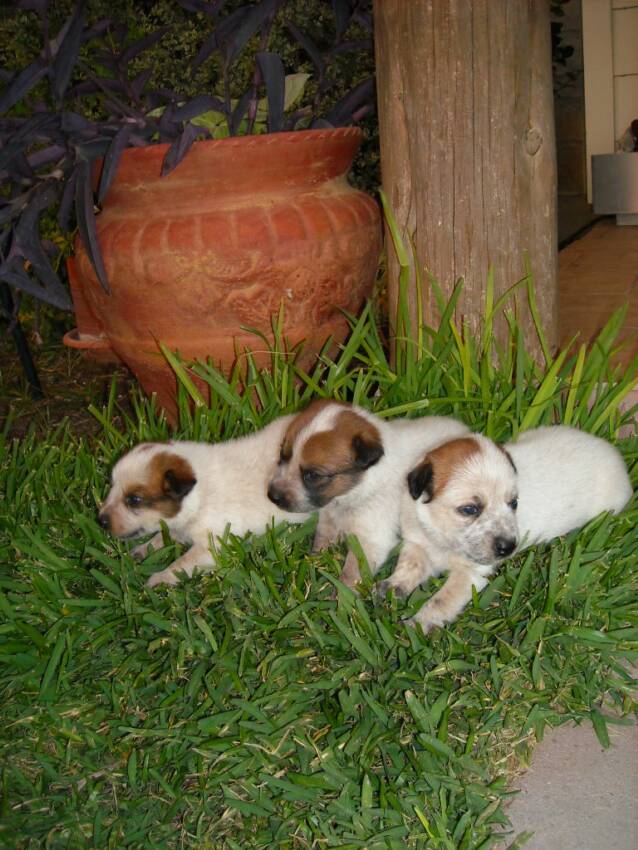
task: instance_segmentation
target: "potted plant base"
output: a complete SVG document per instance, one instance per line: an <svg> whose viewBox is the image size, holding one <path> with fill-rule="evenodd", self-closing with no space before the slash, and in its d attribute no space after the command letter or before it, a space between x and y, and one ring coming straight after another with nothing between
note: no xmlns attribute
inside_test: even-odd
<svg viewBox="0 0 638 850"><path fill-rule="evenodd" d="M292 346L305 339L302 361L308 366L329 337L340 343L348 333L348 323L342 311L356 313L372 289L381 245L381 221L377 205L368 195L349 186L346 176L363 135L358 128L347 128L279 133L196 142L179 166L167 176L159 176L167 144L125 150L96 225L111 291L108 295L101 287L80 239L76 244L75 271L86 304L113 351L129 367L147 393L154 393L171 418L175 414L175 376L157 348L160 341L187 360L210 358L226 372L245 349L253 350L262 366L268 362L268 353L255 351L259 341L251 329L271 337L272 319L284 304L284 337Z"/></svg>
<svg viewBox="0 0 638 850"><path fill-rule="evenodd" d="M66 264L76 323L76 327L65 334L63 338L64 345L82 351L87 358L104 363L121 363L120 359L112 348L102 326L93 313L84 293L84 288L77 276L74 260L71 256Z"/></svg>

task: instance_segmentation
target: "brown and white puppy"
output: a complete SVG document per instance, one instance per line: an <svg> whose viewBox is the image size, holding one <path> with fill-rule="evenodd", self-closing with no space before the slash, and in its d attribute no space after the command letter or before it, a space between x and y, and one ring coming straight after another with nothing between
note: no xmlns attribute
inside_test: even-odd
<svg viewBox="0 0 638 850"><path fill-rule="evenodd" d="M214 565L215 559L210 547L229 528L232 533L242 536L250 532L263 533L273 521L300 522L307 518L307 512L292 513L278 509L267 497L267 484L276 466L283 435L294 417L288 416L276 420L255 434L214 445L189 441L140 444L118 461L113 470L111 490L97 517L101 526L120 538L127 539L154 533L153 539L133 550L134 555L144 558L150 545L156 548L163 546L160 522L164 522L175 539L192 545L189 550L164 570L154 573L147 582L148 586L178 583L181 573L191 576L196 568L208 570Z"/></svg>
<svg viewBox="0 0 638 850"><path fill-rule="evenodd" d="M420 623L424 631L454 619L471 599L473 585L480 592L498 563L516 551L539 542L548 541L579 527L604 511L620 512L632 495L632 488L622 456L610 443L566 425L533 429L521 435L518 441L502 447L478 434L448 442L429 453L409 473L401 507L401 529L404 543L395 572L382 588L405 596L428 577L449 571L447 583L413 616L411 623Z"/></svg>
<svg viewBox="0 0 638 850"><path fill-rule="evenodd" d="M291 421L283 438L278 469L271 479L267 494L281 509L299 512L319 510L314 546L317 551L350 534L357 536L373 574L379 569L399 540L399 508L406 475L423 453L442 441L468 432L467 426L453 418L433 416L412 420L400 419L388 422L359 407L330 400L317 400ZM357 557L349 551L340 579L353 588L360 580Z"/></svg>

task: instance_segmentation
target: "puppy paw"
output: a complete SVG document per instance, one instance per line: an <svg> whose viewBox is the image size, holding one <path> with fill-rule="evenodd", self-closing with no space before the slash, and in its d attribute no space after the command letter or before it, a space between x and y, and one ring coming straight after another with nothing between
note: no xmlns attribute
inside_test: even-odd
<svg viewBox="0 0 638 850"><path fill-rule="evenodd" d="M426 635L436 627L434 624L425 622L415 616L403 619L402 621L406 627L416 629L419 625L424 633Z"/></svg>
<svg viewBox="0 0 638 850"><path fill-rule="evenodd" d="M339 576L339 581L341 582L354 592L358 593L357 587L362 580L357 561L353 554L349 551L344 566Z"/></svg>
<svg viewBox="0 0 638 850"><path fill-rule="evenodd" d="M149 589L159 585L176 585L179 583L179 579L173 571L169 569L166 569L152 574L147 581L146 585Z"/></svg>
<svg viewBox="0 0 638 850"><path fill-rule="evenodd" d="M339 579L344 584L346 588L352 592L356 596L360 596L360 592L357 585L352 586L349 584ZM339 592L337 587L333 586L328 597L330 599L336 601L339 597Z"/></svg>
<svg viewBox="0 0 638 850"><path fill-rule="evenodd" d="M428 611L426 606L409 618L405 618L403 621L406 626L413 628L420 626L424 634L428 634L433 630L440 627L444 624L444 620L432 611Z"/></svg>
<svg viewBox="0 0 638 850"><path fill-rule="evenodd" d="M136 560L143 560L149 553L149 544L147 543L136 545L130 552L131 556Z"/></svg>
<svg viewBox="0 0 638 850"><path fill-rule="evenodd" d="M131 550L130 553L137 561L143 559L153 552L163 548L164 542L161 533L158 533L144 543L140 543Z"/></svg>
<svg viewBox="0 0 638 850"><path fill-rule="evenodd" d="M393 582L391 578L377 583L374 587L374 594L379 599L383 599L388 595L390 591L393 591L395 596L403 599L410 595L411 591L411 588L406 587L399 583Z"/></svg>
<svg viewBox="0 0 638 850"><path fill-rule="evenodd" d="M319 537L315 536L311 548L311 554L315 555L319 554L337 542L335 538L323 537Z"/></svg>

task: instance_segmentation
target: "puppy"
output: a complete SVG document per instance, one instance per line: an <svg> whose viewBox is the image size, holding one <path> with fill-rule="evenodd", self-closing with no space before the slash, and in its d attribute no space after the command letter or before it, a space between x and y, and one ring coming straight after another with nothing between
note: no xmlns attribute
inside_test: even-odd
<svg viewBox="0 0 638 850"><path fill-rule="evenodd" d="M477 434L445 443L426 455L409 473L401 507L401 529L404 543L395 572L383 586L405 596L427 578L449 570L449 579L409 622L422 624L424 631L454 619L471 599L473 584L480 592L498 563L519 549L555 538L579 527L604 511L620 512L633 493L622 455L605 440L566 426L536 428L521 435L518 441L502 447Z"/></svg>
<svg viewBox="0 0 638 850"><path fill-rule="evenodd" d="M120 459L114 467L110 492L98 515L99 524L117 537L125 539L156 533L151 540L133 550L135 556L144 558L150 545L158 548L163 545L159 522L164 521L172 536L182 542L191 544L191 548L164 570L154 573L147 582L149 587L161 584L177 584L182 573L190 577L196 568L209 569L216 563L209 545L229 527L234 534L263 533L273 521L301 522L308 516L302 511L293 513L281 511L267 498L267 483L276 465L282 438L294 417L288 416L276 420L255 434L213 445L194 442L148 443L139 445Z"/></svg>
<svg viewBox="0 0 638 850"><path fill-rule="evenodd" d="M379 569L399 540L399 512L401 495L407 473L423 453L442 441L470 432L466 425L452 418L433 416L412 420L401 419L387 422L359 407L329 400L317 400L291 421L283 437L278 469L269 482L268 497L285 511L304 512L320 509L313 549L318 551L350 534L357 536L373 574ZM340 579L351 588L361 580L356 555L349 551Z"/></svg>

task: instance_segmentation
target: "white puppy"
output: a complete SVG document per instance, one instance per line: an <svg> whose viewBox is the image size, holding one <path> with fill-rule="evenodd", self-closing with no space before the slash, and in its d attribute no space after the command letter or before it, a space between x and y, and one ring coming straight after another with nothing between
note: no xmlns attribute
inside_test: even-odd
<svg viewBox="0 0 638 850"><path fill-rule="evenodd" d="M497 563L521 548L552 539L579 527L604 511L620 512L633 494L623 458L615 447L600 438L566 426L536 428L521 435L518 441L502 447L477 434L448 442L427 454L408 476L408 487L402 498L401 529L404 543L395 572L382 586L383 590L393 589L400 595L407 595L429 577L449 570L447 582L416 614L411 623L420 623L424 631L454 619L471 599L472 585L481 591Z"/></svg>
<svg viewBox="0 0 638 850"><path fill-rule="evenodd" d="M399 514L401 495L407 473L424 453L439 443L468 432L467 426L453 418L432 416L411 420L399 419L388 422L359 407L328 400L317 400L291 422L282 441L279 466L270 483L268 494L273 502L285 510L304 512L320 509L313 549L317 551L350 534L357 536L373 574L379 569L399 540ZM360 580L357 557L349 551L340 579L350 587L355 587Z"/></svg>
<svg viewBox="0 0 638 850"><path fill-rule="evenodd" d="M229 528L235 534L264 533L272 521L301 522L308 516L302 512L292 514L278 509L267 497L267 484L276 465L283 436L293 417L287 416L276 420L255 434L214 445L194 442L145 443L139 445L119 460L113 469L111 490L97 517L100 525L118 537L126 539L157 532L151 540L132 551L134 555L144 557L150 545L158 548L163 545L159 522L164 521L173 537L182 542L192 544L189 550L164 570L153 574L148 581L148 586L178 583L181 572L190 577L196 568L210 569L215 563L210 545Z"/></svg>

